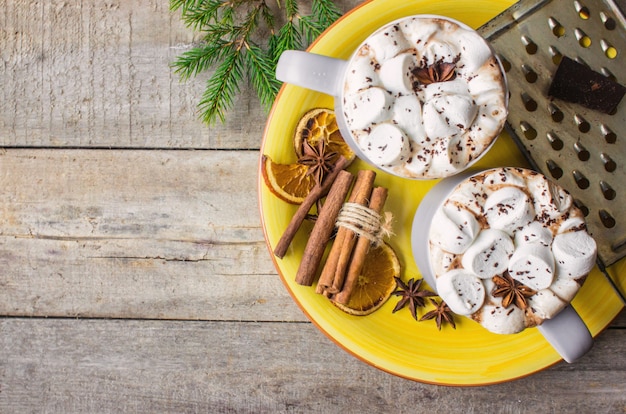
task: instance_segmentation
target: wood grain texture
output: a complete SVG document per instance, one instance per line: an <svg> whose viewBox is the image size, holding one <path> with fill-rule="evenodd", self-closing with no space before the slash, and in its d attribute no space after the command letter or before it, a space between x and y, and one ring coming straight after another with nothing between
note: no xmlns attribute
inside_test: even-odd
<svg viewBox="0 0 626 414"><path fill-rule="evenodd" d="M293 304L275 271L263 238L256 195L258 151L161 151L49 150L7 149L0 156L0 259L3 270L0 274L0 312L6 315L129 318L205 319L212 320L305 320L302 314Z"/></svg>
<svg viewBox="0 0 626 414"><path fill-rule="evenodd" d="M155 0L132 0L40 1L18 0L0 2L0 53L4 64L0 66L0 146L65 147L189 148L259 148L266 115L250 88L244 88L234 104L237 110L231 112L226 124L217 124L208 128L199 121L196 106L204 90L206 74L182 83L170 66L177 56L199 41L199 36L183 25L179 13L169 12L169 1Z"/></svg>
<svg viewBox="0 0 626 414"><path fill-rule="evenodd" d="M626 361L611 352L621 348L626 337L624 330L610 330L600 337L594 349L575 365L559 364L530 377L503 384L471 388L450 388L412 382L382 372L354 358L339 348L308 323L205 322L91 320L18 319L0 320L0 352L4 361L1 381L0 412L39 412L43 406L46 412L83 413L101 412L170 413L258 413L291 412L345 413L414 412L477 413L487 412L510 413L617 413L626 411Z"/></svg>

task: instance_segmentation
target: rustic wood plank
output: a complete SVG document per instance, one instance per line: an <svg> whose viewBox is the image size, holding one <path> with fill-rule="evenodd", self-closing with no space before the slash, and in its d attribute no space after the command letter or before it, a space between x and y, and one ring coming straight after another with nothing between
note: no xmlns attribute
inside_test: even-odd
<svg viewBox="0 0 626 414"><path fill-rule="evenodd" d="M231 320L304 320L277 276L263 238L256 195L258 151L160 151L48 150L8 149L0 155L0 286L0 315Z"/></svg>
<svg viewBox="0 0 626 414"><path fill-rule="evenodd" d="M198 120L196 106L202 94L207 74L182 83L170 66L177 56L199 41L199 36L183 25L179 13L169 12L169 1L155 0L70 1L53 0L44 2L14 1L3 2L0 6L0 51L4 64L0 66L0 146L179 148L258 148L266 115L250 88L244 88L227 123L208 127Z"/></svg>
<svg viewBox="0 0 626 414"><path fill-rule="evenodd" d="M603 334L592 351L573 366L562 363L529 377L503 384L470 388L439 387L401 379L378 370L352 357L327 339L308 323L261 323L35 319L0 319L0 352L3 356L0 401L1 412L102 412L166 413L221 412L253 413L266 412L464 412L510 412L514 413L561 412L616 413L626 409L626 360L622 352L626 331L613 329Z"/></svg>

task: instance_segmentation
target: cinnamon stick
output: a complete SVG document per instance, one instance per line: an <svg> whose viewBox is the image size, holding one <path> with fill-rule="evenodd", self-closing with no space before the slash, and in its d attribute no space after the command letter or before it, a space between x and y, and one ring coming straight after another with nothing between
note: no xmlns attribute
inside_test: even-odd
<svg viewBox="0 0 626 414"><path fill-rule="evenodd" d="M316 292L330 296L339 292L343 285L347 269L357 237L355 233L345 227L340 226L321 274L317 287ZM376 172L369 170L360 170L349 198L347 202L363 205L367 205L371 194Z"/></svg>
<svg viewBox="0 0 626 414"><path fill-rule="evenodd" d="M340 172L348 166L348 160L344 157L340 155L331 173L325 177L321 185L316 185L305 198L290 221L287 228L281 237L274 250L274 255L282 259L285 255L288 248L305 218L313 205L322 197L326 195Z"/></svg>
<svg viewBox="0 0 626 414"><path fill-rule="evenodd" d="M364 262L371 245L371 241L365 237L359 237L353 252L352 259L350 263L342 289L333 299L337 302L343 304L347 304L353 291L359 276L363 269ZM380 214L387 197L387 189L382 187L376 187L372 192L369 208Z"/></svg>
<svg viewBox="0 0 626 414"><path fill-rule="evenodd" d="M296 283L307 286L311 286L315 277L327 244L331 236L335 226L336 219L350 189L354 177L351 173L341 170L337 176L329 191L323 206L319 214L305 247L301 263L296 274Z"/></svg>

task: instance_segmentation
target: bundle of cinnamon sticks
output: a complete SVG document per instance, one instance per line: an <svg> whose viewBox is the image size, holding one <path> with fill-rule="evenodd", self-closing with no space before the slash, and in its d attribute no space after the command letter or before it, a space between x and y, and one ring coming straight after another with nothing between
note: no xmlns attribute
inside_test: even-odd
<svg viewBox="0 0 626 414"><path fill-rule="evenodd" d="M303 257L296 275L296 283L311 287L321 266L324 253L335 229L338 217L347 200L350 205L358 205L377 213L381 212L387 197L387 189L380 187L374 187L375 172L370 170L362 170L357 173L356 181L352 174L343 170L344 166L340 160L331 174L327 176L320 186L309 194L296 213L274 251L275 255L282 258L295 233L313 204L327 191L327 195L305 247ZM335 238L321 272L316 291L341 304L347 304L362 271L365 259L372 243L371 238L361 234L361 227L358 222L348 226L339 226Z"/></svg>

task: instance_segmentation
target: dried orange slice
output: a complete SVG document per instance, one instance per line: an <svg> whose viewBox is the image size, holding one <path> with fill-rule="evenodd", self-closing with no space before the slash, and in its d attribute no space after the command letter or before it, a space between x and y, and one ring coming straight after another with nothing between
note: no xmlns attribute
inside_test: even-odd
<svg viewBox="0 0 626 414"><path fill-rule="evenodd" d="M301 204L315 184L313 176L307 174L309 167L298 163L288 164L282 164L273 162L269 156L262 155L262 174L265 182L272 193L281 199L289 203L296 204Z"/></svg>
<svg viewBox="0 0 626 414"><path fill-rule="evenodd" d="M356 156L342 137L338 127L334 111L326 108L314 108L305 113L298 123L294 137L294 147L297 157L303 156L303 143L306 139L312 147L316 147L320 139L325 139L326 151L336 152L345 157L348 161L352 161Z"/></svg>
<svg viewBox="0 0 626 414"><path fill-rule="evenodd" d="M396 282L394 277L400 277L400 263L394 250L387 243L383 243L377 247L372 248L367 255L364 263L363 270L352 293L349 301L345 306L334 301L333 303L343 311L352 315L363 316L370 314L382 306L396 289Z"/></svg>

